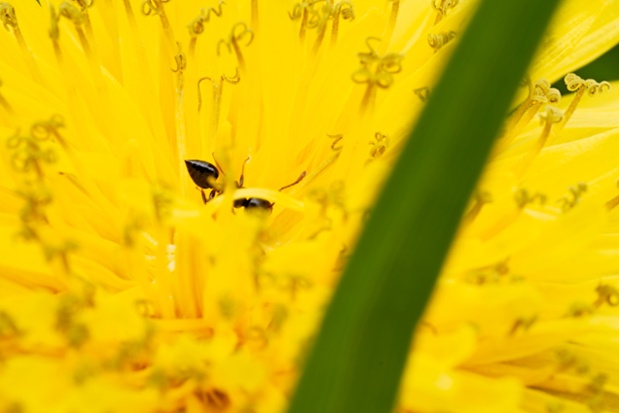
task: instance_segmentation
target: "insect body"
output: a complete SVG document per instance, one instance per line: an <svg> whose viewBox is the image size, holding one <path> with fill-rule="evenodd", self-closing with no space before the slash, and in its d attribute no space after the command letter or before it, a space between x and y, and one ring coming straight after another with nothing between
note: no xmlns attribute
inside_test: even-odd
<svg viewBox="0 0 619 413"><path fill-rule="evenodd" d="M244 208L248 210L256 209L260 209L271 212L274 204L262 198L251 197L249 198L242 198L234 200L233 204L234 208Z"/></svg>
<svg viewBox="0 0 619 413"><path fill-rule="evenodd" d="M216 180L218 179L220 171L216 166L208 162L197 160L185 160L186 165L189 174L192 180L200 189L203 202L206 203L217 195L223 193L223 190L217 185ZM245 198L234 199L233 208L243 208L247 210L261 210L271 212L273 207L274 203L262 198L254 197L245 197ZM239 179L236 183L237 188L243 188L244 182L244 170L246 163L252 158L248 157L243 164L241 174ZM279 189L280 191L295 185L299 183L305 176L306 172L304 170L296 181ZM205 196L204 189L211 189L208 198Z"/></svg>
<svg viewBox="0 0 619 413"><path fill-rule="evenodd" d="M219 170L211 163L199 160L184 160L191 179L200 189L202 198L204 203L213 198L217 194L223 192L216 188L216 181L219 176ZM211 189L208 200L204 192L204 189Z"/></svg>

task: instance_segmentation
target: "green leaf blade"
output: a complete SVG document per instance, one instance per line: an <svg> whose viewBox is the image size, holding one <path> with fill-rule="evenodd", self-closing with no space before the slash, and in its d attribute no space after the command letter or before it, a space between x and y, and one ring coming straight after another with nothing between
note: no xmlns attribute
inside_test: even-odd
<svg viewBox="0 0 619 413"><path fill-rule="evenodd" d="M475 185L516 90L535 51L538 43L559 0L485 0L481 4L433 93L387 183L340 282L289 409L289 413L389 412L393 407L413 332L425 308L469 197Z"/></svg>

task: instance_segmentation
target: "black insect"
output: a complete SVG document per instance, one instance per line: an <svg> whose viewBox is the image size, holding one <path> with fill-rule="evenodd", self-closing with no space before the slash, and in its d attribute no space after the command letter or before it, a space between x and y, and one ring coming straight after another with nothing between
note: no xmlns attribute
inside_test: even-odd
<svg viewBox="0 0 619 413"><path fill-rule="evenodd" d="M199 160L186 160L185 162L190 176L192 180L200 189L203 202L206 203L217 195L221 194L223 190L216 182L219 176L220 170L218 169L219 165L215 159L217 167L211 163ZM247 197L234 200L233 208L244 208L248 210L261 210L271 212L273 207L274 203L262 198L254 197ZM243 162L241 174L239 180L235 182L238 189L244 187L244 167L251 158L250 156ZM306 173L304 170L296 181L279 189L281 191L297 184L305 177ZM204 192L204 189L211 189L208 199Z"/></svg>
<svg viewBox="0 0 619 413"><path fill-rule="evenodd" d="M234 200L233 204L234 208L244 208L248 210L259 210L257 209L268 211L272 211L273 203L261 198L253 197L248 198L242 198Z"/></svg>
<svg viewBox="0 0 619 413"><path fill-rule="evenodd" d="M199 160L184 160L189 174L192 180L200 189L203 202L206 203L216 195L222 192L222 190L216 187L216 181L219 176L219 169L211 163ZM211 189L211 190L207 199L203 189Z"/></svg>

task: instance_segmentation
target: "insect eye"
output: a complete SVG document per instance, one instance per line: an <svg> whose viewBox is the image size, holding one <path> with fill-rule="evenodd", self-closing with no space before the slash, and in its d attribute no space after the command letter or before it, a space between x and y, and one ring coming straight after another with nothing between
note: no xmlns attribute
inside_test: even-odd
<svg viewBox="0 0 619 413"><path fill-rule="evenodd" d="M199 160L184 160L191 179L198 187L205 189L210 188L214 188L213 183L219 176L219 170L211 163Z"/></svg>

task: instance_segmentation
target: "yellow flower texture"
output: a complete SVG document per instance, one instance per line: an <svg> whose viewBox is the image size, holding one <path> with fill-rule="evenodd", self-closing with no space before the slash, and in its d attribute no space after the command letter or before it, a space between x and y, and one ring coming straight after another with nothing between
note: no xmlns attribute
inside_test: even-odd
<svg viewBox="0 0 619 413"><path fill-rule="evenodd" d="M17 0L0 3L0 123L0 410L10 412L284 412L319 322L358 233L416 115L420 112L476 3L464 0L340 0L280 1L82 0L59 2ZM572 96L562 97L548 84L596 57L619 41L619 3L605 0L565 1L542 45L517 106L506 123L483 180L471 202L434 299L418 331L396 411L401 412L619 412L619 311L618 253L619 99L607 83L566 76Z"/></svg>

